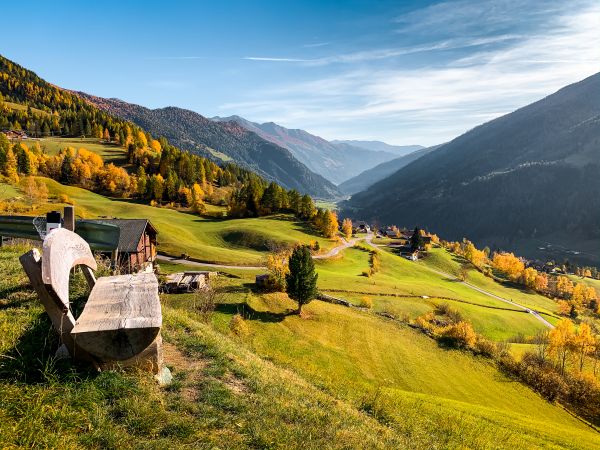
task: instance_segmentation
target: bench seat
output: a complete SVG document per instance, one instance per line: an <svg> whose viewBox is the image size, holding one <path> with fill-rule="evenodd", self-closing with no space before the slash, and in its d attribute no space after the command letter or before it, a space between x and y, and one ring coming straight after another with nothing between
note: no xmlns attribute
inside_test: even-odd
<svg viewBox="0 0 600 450"><path fill-rule="evenodd" d="M139 354L152 344L159 334L162 323L161 307L158 292L158 280L152 272L133 275L121 275L98 278L91 292L86 304L71 333L77 345L92 355L102 360L124 361Z"/></svg>

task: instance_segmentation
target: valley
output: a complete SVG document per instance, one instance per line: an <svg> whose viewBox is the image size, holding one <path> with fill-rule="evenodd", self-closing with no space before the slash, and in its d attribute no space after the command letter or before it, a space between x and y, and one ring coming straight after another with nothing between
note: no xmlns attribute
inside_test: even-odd
<svg viewBox="0 0 600 450"><path fill-rule="evenodd" d="M176 106L152 107L62 88L0 55L0 448L164 448L293 449L600 448L600 319L598 166L600 73L566 87L544 99L489 121L439 146L393 145L373 139L325 139L304 130L232 115L211 117ZM86 313L94 316L95 323L114 327L80 330L85 339L97 332L101 357L74 339ZM247 61L321 66L326 60L246 57ZM112 239L92 255L90 245L104 233ZM62 234L66 243L60 256L49 246ZM130 350L127 357L106 358L114 348ZM81 233L90 223L81 219L95 219L96 235ZM151 338L134 354L134 343L152 332ZM61 262L63 291L54 286ZM95 288L111 285L99 301ZM69 320L66 330L53 314ZM200 58L174 58L188 63Z"/></svg>

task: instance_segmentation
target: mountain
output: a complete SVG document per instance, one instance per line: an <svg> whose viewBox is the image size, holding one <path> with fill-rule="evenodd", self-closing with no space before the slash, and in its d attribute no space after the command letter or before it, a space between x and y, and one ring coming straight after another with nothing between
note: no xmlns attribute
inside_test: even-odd
<svg viewBox="0 0 600 450"><path fill-rule="evenodd" d="M597 250L600 246L600 209L600 73L571 85L539 101L477 127L411 163L390 176L353 197L342 206L345 212L354 217L407 226L421 225L439 233L443 238L455 240L467 236L478 244L518 251L532 257L555 257L600 262Z"/></svg>
<svg viewBox="0 0 600 450"><path fill-rule="evenodd" d="M386 178L410 163L434 150L440 146L433 146L435 147L424 148L414 151L408 154L380 164L370 169L363 171L358 175L338 185L338 189L344 194L351 195L359 192L365 190L377 182Z"/></svg>
<svg viewBox="0 0 600 450"><path fill-rule="evenodd" d="M344 144L376 152L383 152L392 153L399 156L403 156L426 147L419 145L409 145L403 146L391 145L381 141L344 140L335 140L330 142L334 144Z"/></svg>
<svg viewBox="0 0 600 450"><path fill-rule="evenodd" d="M259 124L234 115L229 117L214 117L213 120L225 123L232 121L267 140L287 149L300 161L313 171L321 175L336 184L343 182L365 170L396 157L396 153L382 150L369 150L345 143L333 143L300 129L289 129L272 122Z"/></svg>
<svg viewBox="0 0 600 450"><path fill-rule="evenodd" d="M266 178L277 182L288 189L294 189L318 198L330 199L339 197L340 193L332 183L309 169L294 157L290 151L265 139L234 122L216 122L190 110L174 107L152 109L115 99L107 99L93 96L83 93L77 93L100 109L132 122L158 136L164 136L176 146L200 154L225 161L232 160Z"/></svg>

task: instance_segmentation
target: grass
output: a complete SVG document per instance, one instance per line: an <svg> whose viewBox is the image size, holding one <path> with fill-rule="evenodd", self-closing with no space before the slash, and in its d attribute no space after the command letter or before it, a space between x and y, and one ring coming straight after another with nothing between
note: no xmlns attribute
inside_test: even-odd
<svg viewBox="0 0 600 450"><path fill-rule="evenodd" d="M51 155L57 154L62 149L68 147L72 147L76 149L83 148L98 154L103 158L106 163L111 162L117 165L126 165L127 153L122 147L112 144L106 143L96 138L71 138L49 137L39 139L40 146L44 149Z"/></svg>
<svg viewBox="0 0 600 450"><path fill-rule="evenodd" d="M27 105L16 103L4 101L5 102L1 102L1 104L10 108L14 110L26 111L27 109ZM32 112L38 114L50 116L51 114L45 111L35 108L31 108Z"/></svg>
<svg viewBox="0 0 600 450"><path fill-rule="evenodd" d="M372 277L361 276L362 272L368 270L368 252L353 248L345 251L343 257L337 259L317 262L320 288L335 296L358 301L365 295L373 299L373 306L376 311L387 312L400 317L405 314L412 318L434 308L438 304L444 302L449 303L474 325L476 331L491 339L498 340L510 339L520 334L533 335L545 327L533 317L499 300L473 290L463 284L433 272L420 263L415 263L387 252L381 252L382 270ZM430 298L410 298L424 296Z"/></svg>
<svg viewBox="0 0 600 450"><path fill-rule="evenodd" d="M26 283L16 257L26 249L6 247L0 250L0 447L181 448L408 448L497 448L499 444L520 450L534 447L563 448L598 448L600 436L556 406L549 404L524 386L505 377L487 360L444 348L415 330L364 312L315 301L307 306L308 319L285 314L293 305L281 294L256 295L247 288L253 274L223 277L224 293L211 323L204 323L190 306L189 295L163 297L165 358L176 380L170 387L161 389L145 374L113 372L91 373L80 367L54 361L50 355L57 344L46 317ZM243 307L252 334L242 339L232 335L227 326L232 314Z"/></svg>
<svg viewBox="0 0 600 450"><path fill-rule="evenodd" d="M423 260L424 265L438 269L456 276L461 268L465 269L467 274L466 281L471 284L488 291L503 298L508 299L546 314L545 316L549 321L558 320L557 311L557 304L553 300L517 285L508 283L504 284L497 283L493 279L486 277L465 260L457 256L453 255L441 248L435 248L430 251L428 257Z"/></svg>
<svg viewBox="0 0 600 450"><path fill-rule="evenodd" d="M51 179L38 177L47 184L51 197L55 198L64 193L74 202L77 217L92 218L103 216L125 218L148 218L158 230L159 251L178 256L185 253L204 262L228 264L251 265L261 264L266 253L272 245L281 243L294 244L298 242L308 243L312 240L317 240L324 251L335 245L334 241L315 236L306 224L296 220L291 216L285 215L248 219L235 219L229 220L209 218L165 208L159 208L131 201L112 199L75 187L65 186ZM34 214L42 214L49 210L60 208L60 204L48 203L37 209Z"/></svg>

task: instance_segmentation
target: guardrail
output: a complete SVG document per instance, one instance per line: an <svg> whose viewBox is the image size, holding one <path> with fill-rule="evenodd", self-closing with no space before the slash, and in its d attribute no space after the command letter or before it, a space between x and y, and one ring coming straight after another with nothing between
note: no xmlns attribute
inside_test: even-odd
<svg viewBox="0 0 600 450"><path fill-rule="evenodd" d="M90 246L91 250L112 252L118 248L120 233L120 228L116 225L100 223L83 219L75 220L75 233L82 237ZM0 216L0 236L19 238L34 240L42 240L36 229L33 222L36 217L28 216Z"/></svg>

